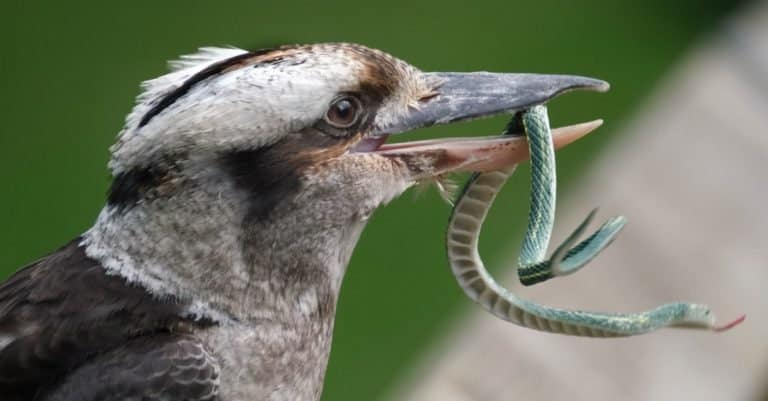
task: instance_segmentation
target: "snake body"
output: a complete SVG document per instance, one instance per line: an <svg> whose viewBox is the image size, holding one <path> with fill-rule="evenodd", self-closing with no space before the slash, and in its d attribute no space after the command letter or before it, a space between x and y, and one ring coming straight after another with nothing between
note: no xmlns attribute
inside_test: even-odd
<svg viewBox="0 0 768 401"><path fill-rule="evenodd" d="M500 189L517 167L512 166L502 170L473 174L456 201L447 231L447 250L452 271L465 293L487 311L502 319L525 327L548 332L591 337L616 337L642 334L664 327L685 327L718 330L725 330L741 322L743 317L721 327L715 326L715 318L706 305L683 303L669 303L645 312L633 313L604 313L562 309L545 306L521 298L497 283L486 269L478 252L479 233L488 211ZM518 266L520 281L528 285L577 271L609 244L625 223L624 217L612 218L593 234L578 244L576 242L594 216L594 210L553 253L550 259L544 259L554 222L556 181L553 144L545 107L537 106L522 114L522 124L528 139L532 168L531 204L528 225Z"/></svg>
<svg viewBox="0 0 768 401"><path fill-rule="evenodd" d="M594 217L596 210L592 211L587 217L553 254L547 261L545 257L554 223L556 196L556 175L554 149L546 108L546 106L536 106L522 115L523 128L528 136L531 159L532 189L528 225L520 256L518 274L522 284L531 285L558 276L570 274L580 269L606 247L608 246L623 227L626 221L622 216L612 218L585 240L569 249L583 232Z"/></svg>

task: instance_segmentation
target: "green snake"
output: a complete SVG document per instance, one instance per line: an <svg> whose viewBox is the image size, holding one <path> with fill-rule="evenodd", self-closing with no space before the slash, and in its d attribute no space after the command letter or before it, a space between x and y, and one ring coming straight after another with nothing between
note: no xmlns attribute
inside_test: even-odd
<svg viewBox="0 0 768 401"><path fill-rule="evenodd" d="M548 332L591 337L614 337L638 335L666 327L684 327L721 331L729 329L744 320L744 315L724 326L716 326L714 316L706 305L685 303L668 303L648 311L636 313L604 313L554 308L538 304L521 298L497 283L485 268L478 251L479 233L487 213L497 194L517 166L512 166L502 170L473 174L456 200L447 231L447 250L452 271L465 293L487 311L502 319L525 327ZM548 260L545 256L554 223L556 182L554 148L548 120L546 107L541 105L516 115L505 134L522 125L528 141L531 158L532 190L528 225L518 265L519 278L523 284L530 285L577 271L608 246L625 224L624 217L612 217L594 233L581 242L577 241L594 217L594 210L554 252Z"/></svg>

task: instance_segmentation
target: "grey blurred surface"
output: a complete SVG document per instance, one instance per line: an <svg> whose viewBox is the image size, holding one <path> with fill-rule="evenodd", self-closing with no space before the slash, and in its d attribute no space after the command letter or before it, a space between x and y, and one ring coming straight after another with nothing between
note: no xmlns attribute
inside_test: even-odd
<svg viewBox="0 0 768 401"><path fill-rule="evenodd" d="M407 377L391 398L398 400L482 401L511 400L748 400L762 397L768 375L768 320L765 313L768 302L768 120L768 2L753 4L698 47L670 75L625 128L627 132L595 162L592 169L561 200L553 243L557 243L595 206L601 206L600 218L623 213L630 222L614 244L582 272L528 289L517 291L535 300L562 307L610 311L637 311L670 301L683 300L710 304L722 323L746 312L747 322L724 334L667 329L647 336L609 340L584 339L539 333L501 322L471 304L471 311ZM503 282L512 287L516 280L509 268ZM510 267L515 263L517 244L510 244Z"/></svg>

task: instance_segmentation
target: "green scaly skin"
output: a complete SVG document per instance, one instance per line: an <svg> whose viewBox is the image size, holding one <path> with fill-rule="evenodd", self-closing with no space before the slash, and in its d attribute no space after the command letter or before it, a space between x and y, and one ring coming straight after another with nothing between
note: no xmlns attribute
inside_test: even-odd
<svg viewBox="0 0 768 401"><path fill-rule="evenodd" d="M530 209L527 229L519 261L518 276L523 285L532 285L559 276L574 273L584 266L611 243L627 221L621 216L612 218L585 240L571 248L592 220L597 210L593 210L568 238L557 248L550 259L545 259L554 223L556 198L556 174L554 150L546 106L539 105L522 114L522 124L528 139L531 162L532 185Z"/></svg>
<svg viewBox="0 0 768 401"><path fill-rule="evenodd" d="M499 190L514 171L515 165L503 170L485 173L476 173L471 177L457 200L449 222L446 244L452 271L466 294L495 316L522 326L549 332L592 337L612 337L638 335L664 327L680 327L719 330L728 329L743 321L743 316L722 327L715 327L715 318L706 305L682 303L670 303L645 312L618 314L568 310L549 307L522 299L497 283L485 268L478 251L479 232L489 209ZM554 221L555 203L555 174L554 151L545 106L537 106L522 114L521 120L528 137L532 164L532 193L528 227L520 259L519 273L521 281L530 284L577 271L609 244L625 223L621 217L611 219L585 240L576 244L577 239L584 231L594 215L594 210L555 251L549 260L544 259Z"/></svg>

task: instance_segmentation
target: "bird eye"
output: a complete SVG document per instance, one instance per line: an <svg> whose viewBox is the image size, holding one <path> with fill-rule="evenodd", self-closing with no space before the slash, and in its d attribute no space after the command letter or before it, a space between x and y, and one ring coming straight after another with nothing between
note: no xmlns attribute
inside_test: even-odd
<svg viewBox="0 0 768 401"><path fill-rule="evenodd" d="M360 102L355 97L347 96L335 100L330 106L325 116L326 122L337 128L349 128L357 122L360 114L361 108Z"/></svg>

